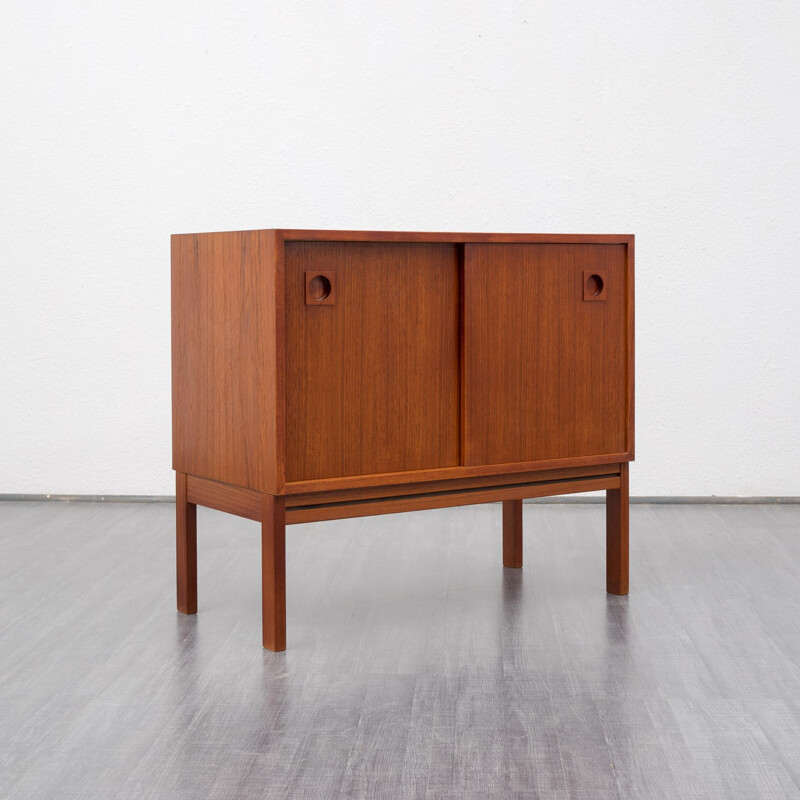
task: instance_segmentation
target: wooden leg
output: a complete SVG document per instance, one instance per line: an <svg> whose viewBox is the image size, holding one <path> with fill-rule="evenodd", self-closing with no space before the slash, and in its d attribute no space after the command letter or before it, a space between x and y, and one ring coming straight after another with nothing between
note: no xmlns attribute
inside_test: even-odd
<svg viewBox="0 0 800 800"><path fill-rule="evenodd" d="M177 609L184 614L193 614L197 612L197 555L196 532L196 505L187 501L187 477L185 473L176 472L176 546L177 578Z"/></svg>
<svg viewBox="0 0 800 800"><path fill-rule="evenodd" d="M508 500L503 502L503 566L510 568L522 568L523 544L522 521L522 500Z"/></svg>
<svg viewBox="0 0 800 800"><path fill-rule="evenodd" d="M273 651L284 651L286 647L286 593L285 570L285 501L284 497L266 494L262 495L262 607L263 647Z"/></svg>
<svg viewBox="0 0 800 800"><path fill-rule="evenodd" d="M620 488L608 490L606 500L607 592L619 595L627 595L629 591L629 472L627 462L620 465Z"/></svg>

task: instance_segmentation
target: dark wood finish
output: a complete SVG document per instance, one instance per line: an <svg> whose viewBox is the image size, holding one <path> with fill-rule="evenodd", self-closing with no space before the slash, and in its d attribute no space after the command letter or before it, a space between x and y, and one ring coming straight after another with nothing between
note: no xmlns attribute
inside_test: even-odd
<svg viewBox="0 0 800 800"><path fill-rule="evenodd" d="M598 490L607 490L608 591L627 593L628 464L634 453L633 288L633 237L612 235L429 233L281 230L176 235L172 237L173 465L177 473L178 605L186 614L196 611L196 504L202 505L262 522L263 646L273 650L285 649L285 528L286 524L496 501L503 501L503 564L514 568L522 565L522 498Z"/></svg>
<svg viewBox="0 0 800 800"><path fill-rule="evenodd" d="M523 564L523 532L522 499L504 500L502 504L503 522L503 566L509 568L521 568Z"/></svg>
<svg viewBox="0 0 800 800"><path fill-rule="evenodd" d="M629 472L628 463L621 463L620 468L619 487L608 489L606 493L606 551L607 593L625 595L629 594Z"/></svg>
<svg viewBox="0 0 800 800"><path fill-rule="evenodd" d="M196 523L196 504L187 500L187 476L179 471L176 475L176 555L177 577L177 609L184 614L193 614L197 612L197 562Z"/></svg>
<svg viewBox="0 0 800 800"><path fill-rule="evenodd" d="M262 609L263 647L273 651L282 651L286 649L286 591L285 568L285 530L286 520L284 497L264 494L262 508Z"/></svg>
<svg viewBox="0 0 800 800"><path fill-rule="evenodd" d="M457 248L446 244L296 242L285 245L286 299L286 397L286 478L291 481L402 471L459 465L458 313ZM336 276L336 305L321 307L307 306L303 296L307 275L332 273Z"/></svg>
<svg viewBox="0 0 800 800"><path fill-rule="evenodd" d="M464 459L467 465L508 463L626 453L626 370L629 359L626 343L626 250L624 245L506 244L468 244L465 249L465 323L464 362L465 420ZM584 269L603 272L605 303L582 303Z"/></svg>

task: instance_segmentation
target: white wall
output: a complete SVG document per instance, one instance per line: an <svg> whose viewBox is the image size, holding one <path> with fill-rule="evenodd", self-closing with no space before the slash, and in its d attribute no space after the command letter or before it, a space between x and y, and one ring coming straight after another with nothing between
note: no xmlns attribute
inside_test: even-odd
<svg viewBox="0 0 800 800"><path fill-rule="evenodd" d="M637 460L631 480L633 494L800 495L800 189L800 3L775 1L585 2L296 2L8 2L0 29L0 220L0 492L170 494L169 233L273 226L556 232L634 232L637 237Z"/></svg>

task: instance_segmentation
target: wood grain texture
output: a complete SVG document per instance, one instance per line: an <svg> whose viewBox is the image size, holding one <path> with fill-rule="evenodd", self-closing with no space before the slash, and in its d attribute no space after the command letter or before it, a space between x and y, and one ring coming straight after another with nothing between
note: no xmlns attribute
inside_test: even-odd
<svg viewBox="0 0 800 800"><path fill-rule="evenodd" d="M458 318L458 270L456 248L445 244L297 242L285 244L286 372L286 479L293 481L411 470L457 465L459 457ZM336 274L336 305L315 307L305 304L305 274L314 272Z"/></svg>
<svg viewBox="0 0 800 800"><path fill-rule="evenodd" d="M414 483L359 487L307 493L286 494L286 507L322 503L330 503L424 493L474 489L502 485L557 481L572 478L582 478L600 475L619 474L619 464L599 465L551 470L538 470L529 472L474 476L459 479L441 480L432 480Z"/></svg>
<svg viewBox="0 0 800 800"><path fill-rule="evenodd" d="M262 505L262 493L190 475L186 477L187 483L187 496L190 502L257 521L261 521Z"/></svg>
<svg viewBox="0 0 800 800"><path fill-rule="evenodd" d="M270 229L282 241L353 241L376 242L473 243L554 243L577 244L630 244L634 238L632 234L580 234L544 233L454 232L362 231L352 230Z"/></svg>
<svg viewBox="0 0 800 800"><path fill-rule="evenodd" d="M464 462L469 465L534 461L626 452L628 353L626 311L626 246L621 244L467 244L465 250L465 319L464 362L465 421ZM597 269L607 276L603 302L583 303L583 269Z"/></svg>
<svg viewBox="0 0 800 800"><path fill-rule="evenodd" d="M619 595L627 595L629 591L629 464L623 462L620 466L619 487L607 490L606 497L606 548L607 592Z"/></svg>
<svg viewBox="0 0 800 800"><path fill-rule="evenodd" d="M437 492L354 501L297 506L286 509L286 523L297 523L338 519L485 503L612 489L619 486L620 480L618 474L573 480L539 482L527 484L505 485L459 491Z"/></svg>
<svg viewBox="0 0 800 800"><path fill-rule="evenodd" d="M634 237L630 237L630 241L626 244L626 275L627 295L626 318L626 333L627 347L626 376L627 398L626 434L628 457L624 460L633 461L635 457L635 300L635 244Z"/></svg>
<svg viewBox="0 0 800 800"><path fill-rule="evenodd" d="M624 235L472 234L275 230L173 236L172 244L173 465L178 473L177 559L179 608L196 611L196 503L262 522L263 646L277 651L285 648L285 524L499 501L504 502L504 565L522 566L522 499L594 490L608 490L608 591L627 592L627 463L633 456L633 236Z"/></svg>
<svg viewBox="0 0 800 800"><path fill-rule="evenodd" d="M503 566L507 568L521 568L523 564L523 528L522 499L504 500L502 505L503 523Z"/></svg>
<svg viewBox="0 0 800 800"><path fill-rule="evenodd" d="M482 476L457 480L435 481L398 485L366 487L323 492L284 495L285 508L290 509L300 506L340 506L347 503L358 504L362 501L416 495L451 495L457 491L470 492L470 497L476 497L481 490L493 488L524 487L535 485L543 490L548 486L555 486L559 494L571 479L583 479L595 477L616 477L619 473L619 465L611 466L595 466L523 473ZM203 506L257 521L262 521L263 497L261 493L195 476L178 473L185 486L185 497L190 504ZM177 497L183 497L183 491L179 483Z"/></svg>
<svg viewBox="0 0 800 800"><path fill-rule="evenodd" d="M172 236L172 379L173 401L173 466L174 470L260 491L282 491L278 454L282 446L280 388L277 364L282 361L282 284L276 267L274 233L263 230L234 233L182 235Z"/></svg>
<svg viewBox="0 0 800 800"><path fill-rule="evenodd" d="M176 561L177 583L177 609L184 614L193 614L197 612L197 538L196 505L187 499L187 476L179 471L176 475Z"/></svg>
<svg viewBox="0 0 800 800"><path fill-rule="evenodd" d="M291 649L282 655L260 650L260 544L256 522L200 508L204 613L185 617L174 610L173 561L175 510L167 503L0 502L0 795L9 798L146 798L240 800L330 799L603 800L799 800L800 790L800 505L633 505L631 556L637 578L636 592L624 598L604 594L605 510L598 504L523 504L527 561L522 571L498 567L499 505L487 505L294 527L286 532Z"/></svg>
<svg viewBox="0 0 800 800"><path fill-rule="evenodd" d="M264 648L278 652L286 649L286 576L285 529L286 521L284 497L264 494L263 499L261 528L262 532L262 639Z"/></svg>
<svg viewBox="0 0 800 800"><path fill-rule="evenodd" d="M447 481L485 476L498 476L538 471L550 471L565 468L608 466L613 471L617 469L616 465L627 458L627 452L597 456L551 459L540 461L454 467L437 469L395 472L287 482L285 486L285 492L292 494L313 493L337 490L437 481Z"/></svg>

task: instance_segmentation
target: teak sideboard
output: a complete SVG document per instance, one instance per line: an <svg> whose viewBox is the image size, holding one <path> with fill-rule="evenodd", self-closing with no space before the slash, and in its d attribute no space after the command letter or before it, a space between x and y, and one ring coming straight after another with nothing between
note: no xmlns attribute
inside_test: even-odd
<svg viewBox="0 0 800 800"><path fill-rule="evenodd" d="M488 502L502 501L502 554L504 567L522 567L522 499L597 490L606 490L607 592L628 593L628 463L634 456L634 237L630 235L419 233L271 229L172 236L172 342L173 466L177 475L177 608L188 615L197 612L196 505L203 505L261 522L263 646L276 652L286 648L285 528L287 524Z"/></svg>

